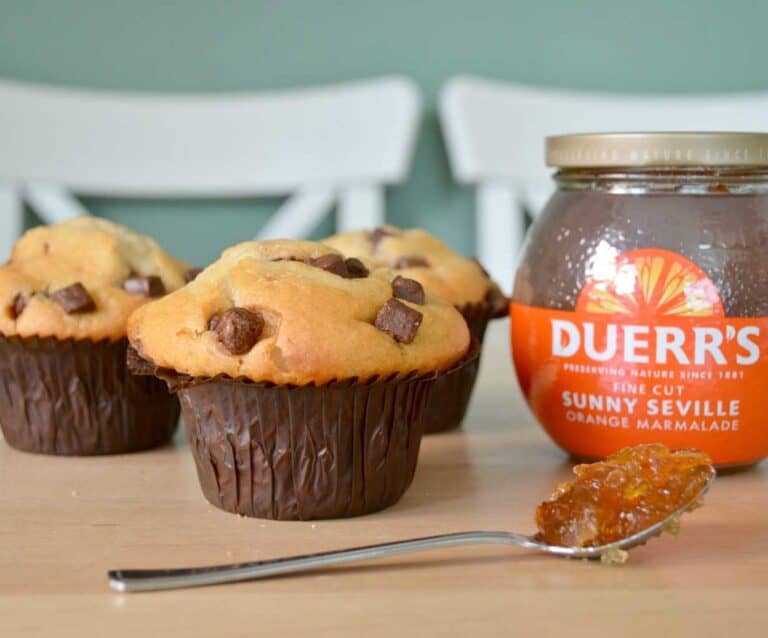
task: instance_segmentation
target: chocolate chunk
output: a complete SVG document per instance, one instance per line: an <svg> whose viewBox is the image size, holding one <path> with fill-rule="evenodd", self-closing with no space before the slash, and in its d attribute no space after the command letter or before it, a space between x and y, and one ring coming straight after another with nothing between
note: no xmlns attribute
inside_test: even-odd
<svg viewBox="0 0 768 638"><path fill-rule="evenodd" d="M152 362L142 357L136 349L132 346L128 346L126 356L126 364L129 371L133 374L139 376L153 376L157 368Z"/></svg>
<svg viewBox="0 0 768 638"><path fill-rule="evenodd" d="M392 283L393 296L397 298L406 300L421 305L425 303L425 294L422 286L418 281L400 276L396 276Z"/></svg>
<svg viewBox="0 0 768 638"><path fill-rule="evenodd" d="M307 260L308 265L322 269L345 278L363 278L368 276L369 272L363 263L358 258L351 258L345 259L339 254L332 253Z"/></svg>
<svg viewBox="0 0 768 638"><path fill-rule="evenodd" d="M369 275L369 271L362 261L356 258L349 258L345 260L345 264L347 272L346 277L349 278L364 278Z"/></svg>
<svg viewBox="0 0 768 638"><path fill-rule="evenodd" d="M476 264L481 271L485 277L490 279L490 275L479 260L475 257L471 257L470 259Z"/></svg>
<svg viewBox="0 0 768 638"><path fill-rule="evenodd" d="M425 258L417 256L409 256L407 257L401 257L394 263L393 268L396 269L401 269L421 267L429 267L429 262Z"/></svg>
<svg viewBox="0 0 768 638"><path fill-rule="evenodd" d="M503 292L494 286L485 294L485 302L491 307L491 315L494 317L501 317L507 315L509 311L509 298L504 295Z"/></svg>
<svg viewBox="0 0 768 638"><path fill-rule="evenodd" d="M388 300L379 311L374 322L375 327L393 337L397 342L407 344L411 343L414 339L423 318L422 314L399 301L393 298Z"/></svg>
<svg viewBox="0 0 768 638"><path fill-rule="evenodd" d="M307 261L308 265L313 266L340 276L345 277L347 274L347 267L343 257L338 254L331 253L316 258L312 258Z"/></svg>
<svg viewBox="0 0 768 638"><path fill-rule="evenodd" d="M96 307L92 297L80 282L76 282L51 294L51 298L57 303L69 314L76 314L94 311Z"/></svg>
<svg viewBox="0 0 768 638"><path fill-rule="evenodd" d="M184 279L186 283L193 281L203 270L199 268L189 268L184 274Z"/></svg>
<svg viewBox="0 0 768 638"><path fill-rule="evenodd" d="M384 237L388 237L395 236L395 233L385 228L381 227L377 227L369 234L369 239L375 249Z"/></svg>
<svg viewBox="0 0 768 638"><path fill-rule="evenodd" d="M215 323L214 330L220 343L232 354L240 355L249 352L258 341L262 333L264 325L264 320L261 314L242 308L231 308L223 313Z"/></svg>
<svg viewBox="0 0 768 638"><path fill-rule="evenodd" d="M136 275L126 280L123 284L123 289L130 294L139 295L152 298L163 296L166 292L165 287L161 278L153 275L147 276Z"/></svg>
<svg viewBox="0 0 768 638"><path fill-rule="evenodd" d="M11 319L17 319L22 313L26 307L27 301L23 294L19 291L14 297L9 307L8 308L8 312Z"/></svg>

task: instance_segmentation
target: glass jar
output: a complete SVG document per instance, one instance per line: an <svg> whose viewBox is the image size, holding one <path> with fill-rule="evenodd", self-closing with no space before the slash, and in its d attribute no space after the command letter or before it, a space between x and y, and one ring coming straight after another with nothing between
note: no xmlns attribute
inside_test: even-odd
<svg viewBox="0 0 768 638"><path fill-rule="evenodd" d="M577 458L602 458L632 444L659 442L673 448L693 447L705 451L719 467L752 464L768 455L768 430L762 396L768 383L768 134L722 133L638 133L559 136L547 139L547 164L556 167L557 190L530 231L516 276L511 309L513 357L520 385L534 414L556 443Z"/></svg>

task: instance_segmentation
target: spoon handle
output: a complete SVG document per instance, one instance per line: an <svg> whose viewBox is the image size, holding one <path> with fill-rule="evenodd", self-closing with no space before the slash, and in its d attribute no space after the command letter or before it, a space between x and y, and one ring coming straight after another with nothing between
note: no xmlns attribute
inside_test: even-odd
<svg viewBox="0 0 768 638"><path fill-rule="evenodd" d="M537 543L528 537L504 532L470 531L432 536L334 551L244 563L192 568L144 570L112 570L108 572L110 586L117 591L128 592L161 590L217 584L264 578L277 575L304 572L325 567L425 550L473 544L501 544L537 547Z"/></svg>

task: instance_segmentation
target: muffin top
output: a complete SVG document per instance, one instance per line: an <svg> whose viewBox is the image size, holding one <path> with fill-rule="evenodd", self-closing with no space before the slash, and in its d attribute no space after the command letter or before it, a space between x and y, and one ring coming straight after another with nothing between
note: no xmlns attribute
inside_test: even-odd
<svg viewBox="0 0 768 638"><path fill-rule="evenodd" d="M195 377L227 376L261 382L301 385L353 378L367 380L377 376L443 370L462 358L469 350L470 338L464 319L450 304L426 294L419 283L362 260L345 258L340 252L316 242L278 240L247 242L231 247L187 286L137 310L128 321L128 337L140 356L157 366Z"/></svg>
<svg viewBox="0 0 768 638"><path fill-rule="evenodd" d="M184 285L188 266L167 254L151 239L104 219L83 215L52 226L39 226L25 233L13 247L11 259L0 267L0 335L26 337L52 337L63 339L117 340L126 336L126 321L131 312L151 298L160 296Z"/></svg>
<svg viewBox="0 0 768 638"><path fill-rule="evenodd" d="M419 281L427 290L460 308L469 304L478 304L487 301L496 304L501 303L506 311L506 303L498 299L503 296L498 286L490 279L488 274L476 260L468 258L453 250L436 237L420 229L403 230L393 226L383 226L370 231L362 230L343 233L327 238L323 242L348 255L365 258L378 265L390 267L400 275Z"/></svg>

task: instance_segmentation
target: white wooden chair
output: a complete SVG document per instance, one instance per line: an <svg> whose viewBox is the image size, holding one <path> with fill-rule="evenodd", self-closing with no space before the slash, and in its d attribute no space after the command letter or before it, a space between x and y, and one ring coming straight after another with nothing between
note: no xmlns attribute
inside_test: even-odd
<svg viewBox="0 0 768 638"><path fill-rule="evenodd" d="M666 97L633 95L618 95L541 89L471 77L454 77L444 86L439 99L439 114L455 180L476 187L477 254L489 271L508 289L511 285L516 259L524 236L528 215L534 215L541 210L553 189L549 171L544 164L544 139L547 135L584 132L663 130L699 130L768 131L768 92L757 93Z"/></svg>
<svg viewBox="0 0 768 638"><path fill-rule="evenodd" d="M74 196L159 197L189 198L291 195L260 232L259 237L303 238L335 206L339 229L376 226L384 221L384 186L402 181L408 173L420 116L420 96L414 84L406 78L395 76L339 85L268 93L241 93L217 95L155 95L57 88L0 80L0 263L5 259L22 226L22 205L24 201L49 223L87 212Z"/></svg>

